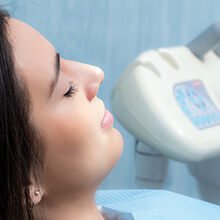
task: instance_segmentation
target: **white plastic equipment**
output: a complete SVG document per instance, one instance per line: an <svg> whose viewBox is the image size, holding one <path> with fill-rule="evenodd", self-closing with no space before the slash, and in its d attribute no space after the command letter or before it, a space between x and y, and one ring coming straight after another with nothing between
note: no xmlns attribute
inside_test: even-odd
<svg viewBox="0 0 220 220"><path fill-rule="evenodd" d="M148 146L174 159L186 162L199 161L215 156L220 155L220 59L218 55L218 44L220 40L220 30L218 22L212 26L191 43L187 46L184 46L147 51L138 56L122 75L115 86L112 96L112 106L113 112L123 126L139 140ZM211 50L217 47L216 51Z"/></svg>

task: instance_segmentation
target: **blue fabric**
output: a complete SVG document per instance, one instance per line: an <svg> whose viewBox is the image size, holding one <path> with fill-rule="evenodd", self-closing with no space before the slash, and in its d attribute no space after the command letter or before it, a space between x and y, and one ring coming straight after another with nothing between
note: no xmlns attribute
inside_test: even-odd
<svg viewBox="0 0 220 220"><path fill-rule="evenodd" d="M122 220L152 220L166 220L189 220L215 220L220 219L220 206L210 203L164 190L103 190L101 191L97 191L96 196L96 202L97 206L101 206L100 210L104 216L111 220L115 219Z"/></svg>

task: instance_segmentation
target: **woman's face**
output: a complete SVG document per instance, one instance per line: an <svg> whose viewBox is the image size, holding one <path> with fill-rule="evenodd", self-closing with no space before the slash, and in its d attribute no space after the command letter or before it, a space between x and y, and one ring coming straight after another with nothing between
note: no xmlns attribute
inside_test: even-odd
<svg viewBox="0 0 220 220"><path fill-rule="evenodd" d="M119 132L113 128L111 118L106 117L104 125L101 126L105 112L105 107L102 101L96 97L97 92L102 81L105 76L100 68L60 58L52 45L41 35L29 26L24 23L14 19L10 19L10 33L12 40L18 73L22 75L27 84L32 104L31 119L38 129L43 139L45 155L42 186L45 190L45 196L50 196L54 194L65 196L72 196L71 191L80 193L88 189L95 189L118 162L122 151L123 141Z"/></svg>

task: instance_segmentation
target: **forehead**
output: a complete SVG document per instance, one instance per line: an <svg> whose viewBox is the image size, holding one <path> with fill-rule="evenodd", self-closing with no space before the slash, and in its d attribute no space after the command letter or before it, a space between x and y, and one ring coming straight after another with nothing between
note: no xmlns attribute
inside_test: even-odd
<svg viewBox="0 0 220 220"><path fill-rule="evenodd" d="M40 55L44 57L48 57L48 54L53 47L46 39L33 28L25 23L15 19L11 18L9 20L9 32L11 36L13 46L16 57L20 61L18 64L27 66L28 64L32 64L32 60Z"/></svg>
<svg viewBox="0 0 220 220"><path fill-rule="evenodd" d="M29 91L31 96L35 98L37 96L41 95L39 91L45 91L49 90L49 84L52 78L54 73L55 63L55 51L53 46L40 34L34 29L28 25L22 22L12 18L9 18L9 33L13 49L15 60L15 66L17 67L18 71L26 80Z"/></svg>

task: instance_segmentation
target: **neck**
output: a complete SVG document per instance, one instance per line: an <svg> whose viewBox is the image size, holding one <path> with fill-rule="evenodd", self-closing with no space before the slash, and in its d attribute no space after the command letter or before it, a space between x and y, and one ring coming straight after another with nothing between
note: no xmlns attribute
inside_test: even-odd
<svg viewBox="0 0 220 220"><path fill-rule="evenodd" d="M74 196L66 198L64 196L59 199L54 200L54 199L49 200L45 199L39 205L35 207L35 213L40 213L41 217L37 214L37 219L41 219L43 215L43 219L50 220L61 220L65 219L72 220L78 219L87 220L104 220L103 216L102 216L97 207L95 201L95 193L91 194L86 193L85 195L80 194L80 196Z"/></svg>

